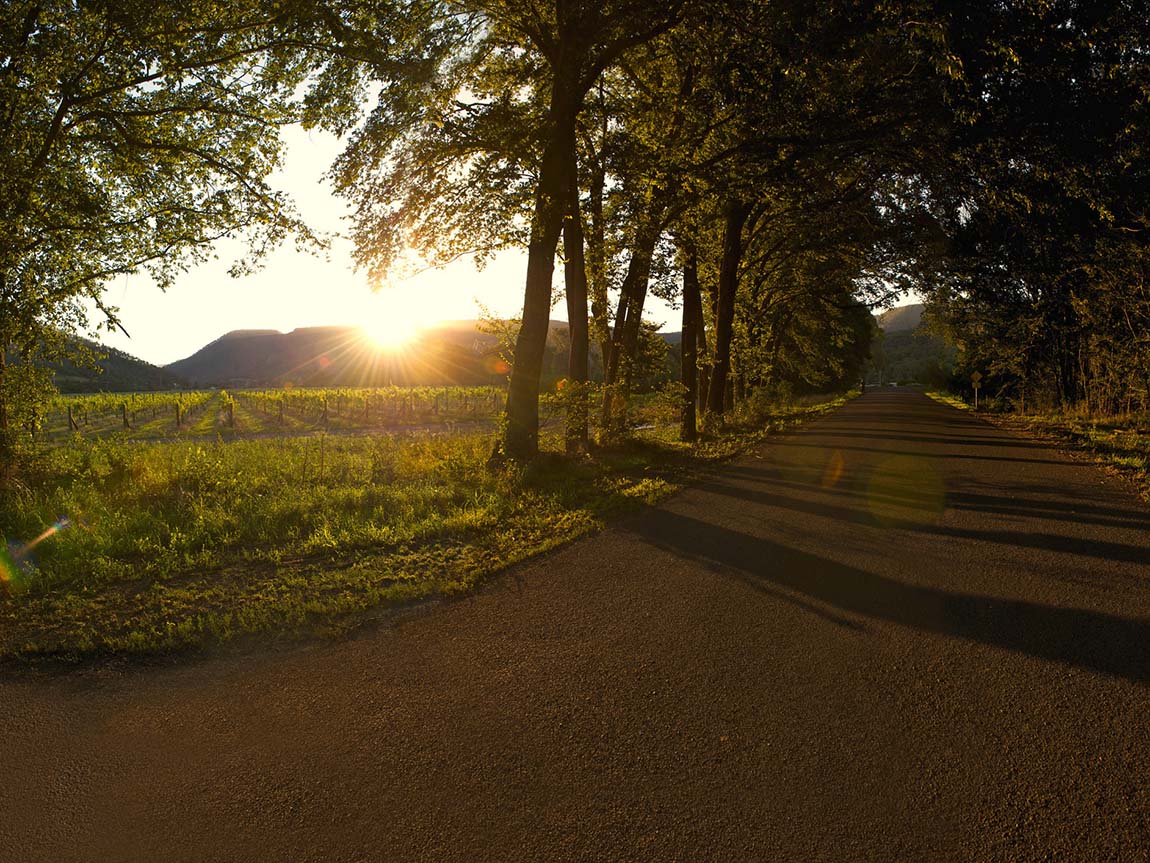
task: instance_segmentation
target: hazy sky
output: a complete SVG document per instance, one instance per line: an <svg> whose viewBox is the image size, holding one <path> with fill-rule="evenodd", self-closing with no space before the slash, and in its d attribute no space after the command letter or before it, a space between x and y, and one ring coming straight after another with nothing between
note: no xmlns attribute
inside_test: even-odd
<svg viewBox="0 0 1150 863"><path fill-rule="evenodd" d="M226 269L243 251L236 243L219 243L218 258L186 273L169 292L160 292L146 275L119 278L106 286L105 301L120 308L122 321L131 338L101 331L100 341L155 364L165 364L188 356L228 331L239 329L274 329L286 332L299 327L326 325L370 325L381 320L403 319L415 326L441 320L476 318L478 298L494 315L517 316L522 308L526 257L521 253L505 253L478 272L471 260L461 260L444 269L424 272L373 294L365 274L352 271L350 242L336 239L327 260L296 252L290 241L268 258L263 269L255 275L232 280ZM293 195L307 222L320 231L347 231L345 203L332 194L322 175L341 148L333 135L291 127L284 132L288 147L284 170L273 178L273 184ZM679 313L649 297L647 316L677 330ZM566 320L565 306L561 301L552 311L552 318Z"/></svg>

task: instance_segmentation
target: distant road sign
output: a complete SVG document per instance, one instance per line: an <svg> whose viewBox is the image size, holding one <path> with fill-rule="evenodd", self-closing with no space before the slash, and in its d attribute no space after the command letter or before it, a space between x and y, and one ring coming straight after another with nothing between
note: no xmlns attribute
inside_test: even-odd
<svg viewBox="0 0 1150 863"><path fill-rule="evenodd" d="M976 387L978 386L983 377L980 372L976 371L971 374L971 379L973 383Z"/></svg>

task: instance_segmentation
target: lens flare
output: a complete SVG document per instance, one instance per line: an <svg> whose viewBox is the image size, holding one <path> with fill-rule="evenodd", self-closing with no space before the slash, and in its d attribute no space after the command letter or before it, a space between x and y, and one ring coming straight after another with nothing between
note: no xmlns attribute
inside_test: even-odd
<svg viewBox="0 0 1150 863"><path fill-rule="evenodd" d="M0 548L0 590L9 591L19 585L21 572L12 552L12 547L5 542Z"/></svg>
<svg viewBox="0 0 1150 863"><path fill-rule="evenodd" d="M822 487L827 489L833 488L837 485L843 474L844 466L844 459L841 451L835 450L830 457L824 470L822 480Z"/></svg>
<svg viewBox="0 0 1150 863"><path fill-rule="evenodd" d="M18 545L6 542L0 550L0 584L7 593L23 587L32 568L29 556L34 549L46 540L71 526L73 522L67 517L62 517L26 544Z"/></svg>
<svg viewBox="0 0 1150 863"><path fill-rule="evenodd" d="M896 456L882 461L875 467L868 484L868 500L870 512L877 522L885 526L897 526L905 524L921 524L935 521L946 508L945 484L933 463L927 458L911 456Z"/></svg>
<svg viewBox="0 0 1150 863"><path fill-rule="evenodd" d="M491 374L506 374L511 371L511 367L506 361L501 358L493 356L490 356L484 359L484 367L487 372Z"/></svg>
<svg viewBox="0 0 1150 863"><path fill-rule="evenodd" d="M71 525L71 521L67 517L63 517L48 528L42 533L23 547L18 553L19 558L23 558L37 546L47 539L65 529Z"/></svg>

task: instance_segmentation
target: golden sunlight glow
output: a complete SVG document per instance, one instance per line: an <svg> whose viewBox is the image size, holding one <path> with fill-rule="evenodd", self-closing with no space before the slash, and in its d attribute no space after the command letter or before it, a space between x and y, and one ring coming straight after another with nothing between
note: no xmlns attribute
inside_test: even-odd
<svg viewBox="0 0 1150 863"><path fill-rule="evenodd" d="M867 489L869 508L876 521L885 526L894 526L907 523L922 524L934 522L946 509L945 485L933 462L923 456L892 456L879 462L872 472Z"/></svg>
<svg viewBox="0 0 1150 863"><path fill-rule="evenodd" d="M372 345L381 350L392 351L402 347L415 340L423 330L435 322L434 317L429 315L420 299L425 299L416 290L386 289L372 296L369 306L365 309L360 324L361 329Z"/></svg>
<svg viewBox="0 0 1150 863"><path fill-rule="evenodd" d="M361 328L366 336L375 347L386 350L393 350L413 341L418 334L418 330L407 322L398 318L381 318L361 325Z"/></svg>

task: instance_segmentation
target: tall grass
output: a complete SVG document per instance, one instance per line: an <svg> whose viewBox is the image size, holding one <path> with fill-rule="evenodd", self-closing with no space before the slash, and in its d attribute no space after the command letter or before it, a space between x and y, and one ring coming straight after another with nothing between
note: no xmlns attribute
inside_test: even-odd
<svg viewBox="0 0 1150 863"><path fill-rule="evenodd" d="M690 447L673 441L665 406L650 405L645 435L579 460L560 457L561 439L546 440L543 458L528 466L489 470L490 437L478 434L330 435L223 441L134 442L122 439L84 440L40 450L24 469L21 492L7 495L0 509L0 528L10 549L6 575L0 559L0 655L157 650L228 639L241 633L338 627L340 619L382 603L467 588L489 572L597 528L616 511L661 498L679 486L695 465L731 455L763 435L828 407L773 408L754 419L746 412L732 433Z"/></svg>
<svg viewBox="0 0 1150 863"><path fill-rule="evenodd" d="M1118 415L1099 415L1082 406L1073 406L1061 410L1025 413L987 412L985 416L1000 425L1041 435L1071 449L1087 453L1097 462L1122 474L1134 481L1143 499L1150 500L1150 414L1130 413ZM927 392L932 398L962 409L971 410L970 406L953 395L935 392Z"/></svg>
<svg viewBox="0 0 1150 863"><path fill-rule="evenodd" d="M1118 416L1099 416L1079 410L1060 412L1012 416L1008 422L1030 431L1053 437L1063 444L1088 453L1097 461L1127 476L1136 483L1143 498L1150 501L1150 416L1142 414L1130 414Z"/></svg>
<svg viewBox="0 0 1150 863"><path fill-rule="evenodd" d="M38 589L79 577L90 584L130 577L163 578L185 570L237 560L262 561L369 545L395 546L454 535L506 514L508 499L498 477L481 469L488 445L480 436L433 436L352 438L321 435L311 437L225 442L176 442L143 446L121 441L83 441L55 452L29 484L36 494L8 515L3 531L10 536L31 536L65 516L72 526L40 546L30 586Z"/></svg>

